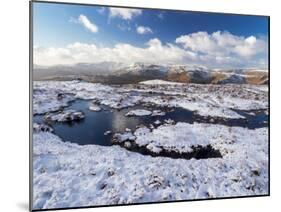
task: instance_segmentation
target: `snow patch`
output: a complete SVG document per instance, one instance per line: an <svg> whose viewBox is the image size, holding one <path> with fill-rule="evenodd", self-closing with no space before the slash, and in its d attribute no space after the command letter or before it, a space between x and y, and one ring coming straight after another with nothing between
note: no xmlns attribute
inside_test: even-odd
<svg viewBox="0 0 281 212"><path fill-rule="evenodd" d="M184 85L185 83L174 82L170 81L160 80L147 80L149 81L145 81L139 82L139 84L152 85Z"/></svg>
<svg viewBox="0 0 281 212"><path fill-rule="evenodd" d="M102 110L101 109L99 106L92 103L91 105L90 103L89 110L97 112Z"/></svg>
<svg viewBox="0 0 281 212"><path fill-rule="evenodd" d="M148 110L142 109L135 109L137 110L132 110L125 114L127 116L148 116L152 114L152 112Z"/></svg>
<svg viewBox="0 0 281 212"><path fill-rule="evenodd" d="M54 114L53 113L47 114L43 118L47 121L67 122L76 121L83 119L84 119L85 116L84 116L83 112L78 111L70 109L69 110L65 110Z"/></svg>

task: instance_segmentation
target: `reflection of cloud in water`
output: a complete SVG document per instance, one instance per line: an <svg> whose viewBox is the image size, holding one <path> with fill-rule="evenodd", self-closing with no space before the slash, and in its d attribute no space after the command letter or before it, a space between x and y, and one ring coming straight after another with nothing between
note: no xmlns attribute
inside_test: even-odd
<svg viewBox="0 0 281 212"><path fill-rule="evenodd" d="M136 125L138 125L140 122L141 121L137 119L139 118L133 117L126 117L125 114L120 112L114 111L112 114L112 130L116 132L122 132L126 129L125 128L135 129Z"/></svg>

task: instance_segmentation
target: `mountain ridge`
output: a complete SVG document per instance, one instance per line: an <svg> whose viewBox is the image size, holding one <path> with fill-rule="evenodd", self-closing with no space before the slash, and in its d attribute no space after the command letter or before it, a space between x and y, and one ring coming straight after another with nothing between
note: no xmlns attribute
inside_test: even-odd
<svg viewBox="0 0 281 212"><path fill-rule="evenodd" d="M125 84L136 83L147 80L161 79L174 82L187 83L210 84L268 84L268 71L260 69L210 69L206 67L194 65L168 64L163 65L147 63L134 63L129 65L121 63L109 62L103 62L101 63L80 63L72 65L61 65L49 67L46 67L34 65L34 69L33 74L34 80L64 80L81 79L92 82L119 84Z"/></svg>

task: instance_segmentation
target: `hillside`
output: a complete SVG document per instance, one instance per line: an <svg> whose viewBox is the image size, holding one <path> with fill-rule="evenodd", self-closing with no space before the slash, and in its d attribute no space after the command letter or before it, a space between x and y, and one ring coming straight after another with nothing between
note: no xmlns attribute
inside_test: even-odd
<svg viewBox="0 0 281 212"><path fill-rule="evenodd" d="M130 65L126 65L121 63L103 62L104 63L92 64L81 63L71 66L61 66L63 65L49 67L37 66L34 67L33 76L33 80L67 80L80 79L91 82L96 82L114 84L128 84L137 83L143 81L159 79L174 82L204 84L252 84L259 85L268 83L268 70L242 69L236 69L214 70L199 66L177 65L163 65L153 64L135 63Z"/></svg>

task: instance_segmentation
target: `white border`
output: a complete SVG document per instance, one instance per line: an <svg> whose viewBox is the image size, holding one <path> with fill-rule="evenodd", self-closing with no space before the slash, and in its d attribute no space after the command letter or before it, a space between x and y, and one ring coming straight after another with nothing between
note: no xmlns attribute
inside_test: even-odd
<svg viewBox="0 0 281 212"><path fill-rule="evenodd" d="M28 160L29 104L28 96L29 92L28 67L29 60L28 45L29 38L28 33L29 17L27 0L11 0L1 2L0 22L1 30L0 44L1 60L1 105L1 144L0 165L1 169L0 188L1 211L27 211L28 207ZM271 210L280 206L279 200L281 172L279 163L280 159L281 142L278 138L280 127L279 120L281 116L279 108L280 108L281 75L280 58L280 41L281 37L280 28L280 10L279 1L273 0L177 0L170 1L162 0L155 1L147 0L136 0L132 1L126 0L68 0L69 2L144 7L150 7L202 11L265 15L271 15L271 131L271 197L222 200L177 203L131 206L88 209L81 209L78 211L120 211L125 212L149 210L170 211L174 210L181 211L206 211L211 212L230 211L253 211L257 212Z"/></svg>

